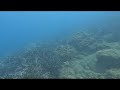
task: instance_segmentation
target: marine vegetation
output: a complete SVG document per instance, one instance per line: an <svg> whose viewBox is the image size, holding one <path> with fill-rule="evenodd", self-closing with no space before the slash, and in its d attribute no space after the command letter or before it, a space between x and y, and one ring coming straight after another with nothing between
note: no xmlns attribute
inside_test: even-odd
<svg viewBox="0 0 120 90"><path fill-rule="evenodd" d="M55 79L53 78L62 79L108 79L113 78L111 79L116 79L120 78L120 46L119 37L120 31L117 29L115 32L110 29L109 33L106 29L105 33L104 31L100 29L102 31L95 34L95 30L94 30L90 32L80 30L80 32L75 32L62 40L42 44L40 43L32 43L32 45L27 47L20 51L10 56L6 56L6 58L1 58L0 63L0 78L4 79L8 78L15 79Z"/></svg>

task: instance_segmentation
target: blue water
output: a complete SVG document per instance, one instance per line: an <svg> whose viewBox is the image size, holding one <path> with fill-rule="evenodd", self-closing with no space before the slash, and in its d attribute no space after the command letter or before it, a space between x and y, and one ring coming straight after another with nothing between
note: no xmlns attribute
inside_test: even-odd
<svg viewBox="0 0 120 90"><path fill-rule="evenodd" d="M10 11L2 12L1 10L0 15L0 56L3 56L8 55L13 52L18 50L19 49L24 47L30 43L32 42L41 41L46 41L53 40L59 37L64 37L67 33L75 31L78 28L83 28L96 25L103 24L111 19L117 15L119 16L120 14L119 12L94 12L90 11L88 12L80 11L74 12L76 11L67 12L69 11L51 11L47 12L39 11L29 11L31 12L25 11L13 11L15 12Z"/></svg>

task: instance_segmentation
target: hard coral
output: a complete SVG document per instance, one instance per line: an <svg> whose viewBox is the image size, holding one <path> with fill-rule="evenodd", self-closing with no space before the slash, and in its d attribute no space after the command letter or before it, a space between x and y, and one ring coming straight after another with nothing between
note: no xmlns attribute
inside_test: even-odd
<svg viewBox="0 0 120 90"><path fill-rule="evenodd" d="M55 50L55 53L60 57L66 59L70 59L76 55L77 53L76 49L72 46L70 45L60 45L62 46L58 46Z"/></svg>

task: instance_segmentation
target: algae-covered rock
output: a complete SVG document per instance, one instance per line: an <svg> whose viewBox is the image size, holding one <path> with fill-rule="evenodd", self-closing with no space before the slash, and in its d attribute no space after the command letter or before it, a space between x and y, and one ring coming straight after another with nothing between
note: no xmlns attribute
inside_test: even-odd
<svg viewBox="0 0 120 90"><path fill-rule="evenodd" d="M91 51L94 51L94 53L99 50L108 49L111 47L106 43L108 42L103 41L101 42L96 42L93 44L89 46Z"/></svg>
<svg viewBox="0 0 120 90"><path fill-rule="evenodd" d="M94 68L96 60L95 57L95 55L89 55L91 56L87 56L83 58L79 57L74 58L70 61L63 62L65 63L63 64L61 69L60 70L60 74L59 78L74 79L94 79L105 78L103 74L95 72Z"/></svg>
<svg viewBox="0 0 120 90"><path fill-rule="evenodd" d="M120 68L120 50L116 49L104 49L106 50L101 50L96 53L96 57L97 59L96 65L97 71L103 72L107 70L107 69L116 68Z"/></svg>
<svg viewBox="0 0 120 90"><path fill-rule="evenodd" d="M69 67L65 68L63 68L60 70L60 74L59 78L70 79L76 79L76 75L74 69L73 69Z"/></svg>
<svg viewBox="0 0 120 90"><path fill-rule="evenodd" d="M120 69L111 69L107 71L106 72L106 78L111 79L120 79Z"/></svg>
<svg viewBox="0 0 120 90"><path fill-rule="evenodd" d="M71 35L71 38L68 39L68 44L74 47L79 51L82 52L80 51L85 51L86 49L86 52L89 48L89 45L94 44L92 43L96 42L94 36L93 38L90 34L83 32L77 32L79 33L75 33L72 37Z"/></svg>
<svg viewBox="0 0 120 90"><path fill-rule="evenodd" d="M77 54L77 51L73 46L69 45L61 45L57 47L54 52L55 52L56 56L57 54L59 58L60 56L60 58L68 60L69 58L69 60Z"/></svg>
<svg viewBox="0 0 120 90"><path fill-rule="evenodd" d="M86 69L80 65L78 66L71 66L71 64L68 65L70 66L66 66L62 67L61 71L60 69L60 74L59 78L72 79L94 79L105 78L103 74L95 72L91 70Z"/></svg>

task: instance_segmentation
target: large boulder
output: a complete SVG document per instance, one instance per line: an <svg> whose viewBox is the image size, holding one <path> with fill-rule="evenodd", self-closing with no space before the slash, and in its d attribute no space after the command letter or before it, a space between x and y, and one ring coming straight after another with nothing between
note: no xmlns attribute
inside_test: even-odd
<svg viewBox="0 0 120 90"><path fill-rule="evenodd" d="M97 62L96 63L96 67L97 71L102 72L103 72L109 69L116 68L120 68L120 50L116 49L103 49L105 50L101 50L96 53Z"/></svg>

